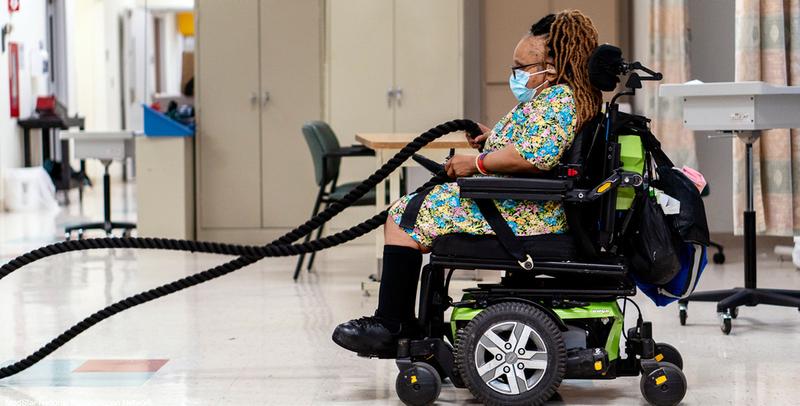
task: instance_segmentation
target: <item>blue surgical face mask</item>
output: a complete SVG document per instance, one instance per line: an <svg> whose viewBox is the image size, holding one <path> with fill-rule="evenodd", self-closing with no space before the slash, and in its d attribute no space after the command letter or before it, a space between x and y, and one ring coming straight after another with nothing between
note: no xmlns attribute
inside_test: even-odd
<svg viewBox="0 0 800 406"><path fill-rule="evenodd" d="M548 69L532 73L527 72L518 68L515 72L510 75L509 80L509 84L512 92L519 102L524 103L532 100L538 90L550 82L547 80L535 88L528 88L527 85L528 81L531 76L546 73L550 70Z"/></svg>

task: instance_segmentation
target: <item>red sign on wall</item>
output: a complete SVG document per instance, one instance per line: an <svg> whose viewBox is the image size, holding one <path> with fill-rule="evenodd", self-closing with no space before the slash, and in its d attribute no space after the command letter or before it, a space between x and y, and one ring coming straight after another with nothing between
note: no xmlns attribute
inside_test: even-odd
<svg viewBox="0 0 800 406"><path fill-rule="evenodd" d="M14 42L9 42L9 74L10 116L18 118L20 114L19 107L19 61L18 44Z"/></svg>
<svg viewBox="0 0 800 406"><path fill-rule="evenodd" d="M21 0L8 0L8 9L10 13L14 12L19 11L20 3Z"/></svg>

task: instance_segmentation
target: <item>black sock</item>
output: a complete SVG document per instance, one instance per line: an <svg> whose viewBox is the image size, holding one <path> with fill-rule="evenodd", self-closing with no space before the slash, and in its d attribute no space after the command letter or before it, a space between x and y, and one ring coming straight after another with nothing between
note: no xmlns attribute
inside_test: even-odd
<svg viewBox="0 0 800 406"><path fill-rule="evenodd" d="M381 279L379 294L378 307L375 314L380 317L389 321L403 323L413 320L415 316L414 312L416 299L416 294L422 260L422 254L419 250L405 246L385 245L384 249Z"/></svg>

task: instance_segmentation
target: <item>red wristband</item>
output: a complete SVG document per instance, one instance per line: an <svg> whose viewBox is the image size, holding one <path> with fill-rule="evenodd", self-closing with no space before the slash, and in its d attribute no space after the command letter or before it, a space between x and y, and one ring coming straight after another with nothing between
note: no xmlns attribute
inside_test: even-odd
<svg viewBox="0 0 800 406"><path fill-rule="evenodd" d="M479 172L484 175L489 175L489 174L484 164L484 159L488 153L489 152L484 152L477 156L476 161L476 166Z"/></svg>

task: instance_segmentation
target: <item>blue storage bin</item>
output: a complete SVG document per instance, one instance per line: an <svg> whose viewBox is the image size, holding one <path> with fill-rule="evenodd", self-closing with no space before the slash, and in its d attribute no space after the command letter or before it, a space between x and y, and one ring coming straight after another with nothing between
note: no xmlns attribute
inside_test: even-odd
<svg viewBox="0 0 800 406"><path fill-rule="evenodd" d="M187 126L168 117L162 113L143 104L144 114L144 134L147 136L168 136L179 137L194 136L194 129Z"/></svg>

